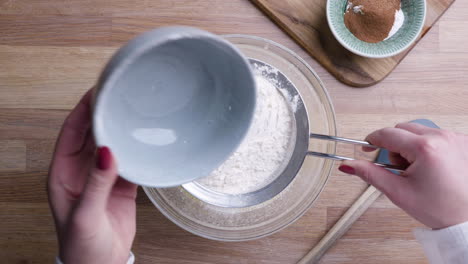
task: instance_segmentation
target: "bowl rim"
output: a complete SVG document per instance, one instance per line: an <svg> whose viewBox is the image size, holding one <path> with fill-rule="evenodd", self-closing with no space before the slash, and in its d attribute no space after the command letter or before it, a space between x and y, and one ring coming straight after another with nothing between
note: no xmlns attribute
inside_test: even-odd
<svg viewBox="0 0 468 264"><path fill-rule="evenodd" d="M329 14L331 7L331 1L335 0L327 0L326 11L326 16L328 25L333 35L338 42L345 48L351 52L360 56L370 58L386 58L394 56L404 51L414 44L419 37L424 27L426 19L427 13L427 0L422 0L424 8L423 11L423 17L422 22L417 32L413 38L406 45L399 49L393 52L382 55L376 55L362 52L354 49L342 40L341 36L337 33L336 29L332 25ZM346 1L342 0L340 1Z"/></svg>

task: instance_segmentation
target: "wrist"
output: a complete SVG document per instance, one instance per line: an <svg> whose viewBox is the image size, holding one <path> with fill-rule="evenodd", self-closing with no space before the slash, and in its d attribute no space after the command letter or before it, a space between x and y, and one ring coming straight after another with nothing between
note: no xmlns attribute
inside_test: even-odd
<svg viewBox="0 0 468 264"><path fill-rule="evenodd" d="M468 216L460 215L456 216L452 216L448 217L447 216L443 217L440 221L435 222L434 224L428 225L427 226L433 230L435 231L437 230L441 230L460 225L468 222Z"/></svg>

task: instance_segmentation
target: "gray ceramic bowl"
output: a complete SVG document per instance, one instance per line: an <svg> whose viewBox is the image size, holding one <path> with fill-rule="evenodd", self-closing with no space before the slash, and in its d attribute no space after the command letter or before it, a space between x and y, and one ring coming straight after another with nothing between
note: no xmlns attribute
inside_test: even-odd
<svg viewBox="0 0 468 264"><path fill-rule="evenodd" d="M215 35L198 29L187 27L167 27L148 32L132 40L115 54L103 71L97 86L93 123L95 139L98 145L110 147L118 163L120 175L133 183L153 187L168 187L180 185L208 175L230 156L240 143L249 128L255 107L256 91L254 79L248 62L235 47L225 40Z"/></svg>

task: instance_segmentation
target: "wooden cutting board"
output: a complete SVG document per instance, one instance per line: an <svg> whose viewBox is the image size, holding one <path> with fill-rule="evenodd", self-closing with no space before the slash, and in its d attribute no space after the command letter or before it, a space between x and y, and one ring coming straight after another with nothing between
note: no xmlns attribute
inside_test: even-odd
<svg viewBox="0 0 468 264"><path fill-rule="evenodd" d="M326 17L326 4L327 0L251 0L306 50L333 75L342 82L348 85L358 87L365 87L373 85L384 79L404 58L439 18L450 6L456 0L427 0L427 14L423 32L415 44L403 53L389 58L381 59L375 59L365 58L354 54L348 51L337 42L329 28Z"/></svg>

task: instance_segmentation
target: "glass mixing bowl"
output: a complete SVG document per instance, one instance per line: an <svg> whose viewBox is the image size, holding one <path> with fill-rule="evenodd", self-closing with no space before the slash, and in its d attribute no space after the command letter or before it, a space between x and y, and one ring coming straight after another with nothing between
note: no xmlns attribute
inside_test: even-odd
<svg viewBox="0 0 468 264"><path fill-rule="evenodd" d="M172 188L161 189L144 187L145 192L156 207L168 218L182 228L194 234L210 239L224 241L242 241L256 239L270 235L284 228L302 216L313 204L325 185L333 166L333 161L310 156L306 156L301 167L292 182L281 192L271 199L254 206L239 208L229 208L212 205L196 198L181 186ZM309 132L336 136L336 125L334 111L328 94L319 78L306 62L290 50L272 41L257 37L242 35L228 35L224 37L237 46L247 58L262 61L280 70L295 86L302 99L308 115ZM320 152L335 154L336 146L334 142L315 140L309 140L309 149Z"/></svg>

